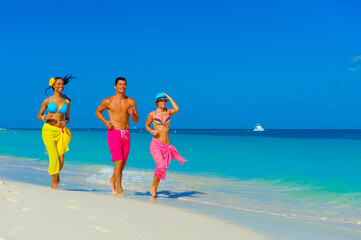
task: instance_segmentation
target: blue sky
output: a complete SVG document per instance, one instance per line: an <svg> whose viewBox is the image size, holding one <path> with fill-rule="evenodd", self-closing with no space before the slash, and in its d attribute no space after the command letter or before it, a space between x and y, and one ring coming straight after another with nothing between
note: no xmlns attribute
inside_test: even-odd
<svg viewBox="0 0 361 240"><path fill-rule="evenodd" d="M36 117L44 97L49 78L72 73L79 78L68 84L64 92L72 99L70 128L91 128L104 127L94 113L101 100L114 94L114 78L124 76L128 81L127 95L136 100L141 119L138 124L131 123L131 127L144 128L147 114L154 109L154 98L156 93L164 91L178 103L180 111L172 120L172 128L223 128L242 129L253 128L256 123L261 123L266 128L361 128L360 94L361 80L361 3L356 1L243 1L59 1L1 1L0 6L0 70L1 78L0 99L2 111L0 119L0 127L13 128L39 128L43 125Z"/></svg>

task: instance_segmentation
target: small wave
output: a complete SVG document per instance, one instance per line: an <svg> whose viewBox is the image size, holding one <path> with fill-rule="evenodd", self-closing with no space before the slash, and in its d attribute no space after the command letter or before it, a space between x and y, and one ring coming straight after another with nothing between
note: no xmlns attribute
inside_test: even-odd
<svg viewBox="0 0 361 240"><path fill-rule="evenodd" d="M109 185L108 179L111 177L112 177L113 172L113 168L109 167L101 167L96 175L95 173L87 178L86 179L87 182L100 184L105 185Z"/></svg>
<svg viewBox="0 0 361 240"><path fill-rule="evenodd" d="M124 170L123 173L123 183L127 185L137 185L135 184L146 185L144 182L149 181L151 181L153 177L153 172L149 171L129 170ZM112 167L101 167L98 171L98 172L90 176L86 179L88 182L106 185L109 185L108 179L112 177L114 171Z"/></svg>
<svg viewBox="0 0 361 240"><path fill-rule="evenodd" d="M112 169L114 168L108 167L102 167L99 171L100 174L107 175L111 176L112 175L114 170Z"/></svg>

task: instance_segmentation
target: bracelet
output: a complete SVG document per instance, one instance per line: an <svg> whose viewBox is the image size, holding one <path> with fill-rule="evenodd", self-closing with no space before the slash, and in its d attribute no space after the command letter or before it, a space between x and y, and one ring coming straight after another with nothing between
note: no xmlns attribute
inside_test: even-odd
<svg viewBox="0 0 361 240"><path fill-rule="evenodd" d="M153 131L154 131L153 129L150 133L153 135Z"/></svg>
<svg viewBox="0 0 361 240"><path fill-rule="evenodd" d="M43 115L42 117L42 121L46 121L45 116L47 115Z"/></svg>

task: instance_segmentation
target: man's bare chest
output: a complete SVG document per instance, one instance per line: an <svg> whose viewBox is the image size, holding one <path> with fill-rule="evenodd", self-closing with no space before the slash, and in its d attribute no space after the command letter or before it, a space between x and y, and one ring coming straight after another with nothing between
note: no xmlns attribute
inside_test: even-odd
<svg viewBox="0 0 361 240"><path fill-rule="evenodd" d="M118 113L127 112L130 106L131 105L127 102L123 101L113 101L108 107L108 111L109 111L113 113Z"/></svg>

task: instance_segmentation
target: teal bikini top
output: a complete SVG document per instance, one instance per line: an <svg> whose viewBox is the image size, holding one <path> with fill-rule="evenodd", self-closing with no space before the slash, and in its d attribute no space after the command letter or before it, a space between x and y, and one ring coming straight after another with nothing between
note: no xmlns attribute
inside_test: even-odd
<svg viewBox="0 0 361 240"><path fill-rule="evenodd" d="M60 110L58 111L57 112L58 108L56 105L53 101L53 96L52 99L51 103L49 103L48 108L48 112L53 113L60 112L58 113L65 114L67 112L68 108L67 104L65 103L64 98L62 98L63 100L63 104Z"/></svg>

